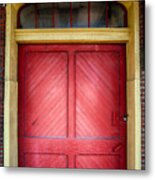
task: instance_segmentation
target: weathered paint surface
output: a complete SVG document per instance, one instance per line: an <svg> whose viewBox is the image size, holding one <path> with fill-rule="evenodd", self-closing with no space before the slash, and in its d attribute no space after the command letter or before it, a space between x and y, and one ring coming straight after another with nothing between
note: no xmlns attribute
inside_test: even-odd
<svg viewBox="0 0 155 180"><path fill-rule="evenodd" d="M125 65L125 45L62 45L58 45L21 45L19 48L19 65L18 69L19 87L18 115L19 119L19 166L26 167L42 167L65 168L91 168L114 169L126 169L126 123L123 119L124 114L126 114Z"/></svg>

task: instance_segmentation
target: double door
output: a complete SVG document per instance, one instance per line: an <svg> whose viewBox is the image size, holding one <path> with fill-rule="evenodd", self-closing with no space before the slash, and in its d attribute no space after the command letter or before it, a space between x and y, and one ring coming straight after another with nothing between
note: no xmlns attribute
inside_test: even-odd
<svg viewBox="0 0 155 180"><path fill-rule="evenodd" d="M19 98L18 105L19 153L19 166L26 167L76 168L115 169L126 169L126 123L123 119L124 114L126 114L125 73L125 45L111 45L87 44L83 45L69 44L62 45L20 45L19 50L18 81L18 85Z"/></svg>

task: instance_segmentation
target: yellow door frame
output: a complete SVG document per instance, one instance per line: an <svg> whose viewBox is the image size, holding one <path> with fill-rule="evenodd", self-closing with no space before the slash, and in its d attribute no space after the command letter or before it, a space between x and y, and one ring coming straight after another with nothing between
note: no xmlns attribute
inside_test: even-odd
<svg viewBox="0 0 155 180"><path fill-rule="evenodd" d="M4 166L18 166L18 78L17 74L18 56L18 44L31 43L76 43L126 43L126 58L127 80L127 112L128 116L127 127L127 169L141 169L141 120L140 97L140 65L139 42L139 2L131 1L118 1L126 7L128 16L128 28L104 28L96 29L98 28L68 29L17 29L17 15L19 8L24 4L7 4L6 9L6 38L5 61L5 87L4 110Z"/></svg>

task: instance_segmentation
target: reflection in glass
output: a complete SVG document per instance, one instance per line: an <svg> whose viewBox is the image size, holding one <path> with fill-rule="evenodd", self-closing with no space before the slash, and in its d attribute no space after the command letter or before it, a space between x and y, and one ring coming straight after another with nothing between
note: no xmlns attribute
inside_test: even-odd
<svg viewBox="0 0 155 180"><path fill-rule="evenodd" d="M47 3L45 4L37 4L38 21L38 28L49 28L53 26L52 21L52 17L53 13L52 15L53 10L52 5L51 3Z"/></svg>
<svg viewBox="0 0 155 180"><path fill-rule="evenodd" d="M122 6L118 6L118 3L116 3L112 2L114 3L109 3L108 12L108 26L111 27L124 27L125 25L125 16L126 18L125 14L125 11L123 11Z"/></svg>
<svg viewBox="0 0 155 180"><path fill-rule="evenodd" d="M55 4L55 27L60 28L69 28L70 26L70 3L68 2L66 3L59 3Z"/></svg>
<svg viewBox="0 0 155 180"><path fill-rule="evenodd" d="M106 27L106 3L102 2L92 2L90 6L90 27Z"/></svg>
<svg viewBox="0 0 155 180"><path fill-rule="evenodd" d="M20 28L26 29L27 28L35 28L35 9L34 5L31 5L24 7L24 10L23 8L20 14Z"/></svg>
<svg viewBox="0 0 155 180"><path fill-rule="evenodd" d="M76 2L78 3L73 3L72 6L72 27L88 27L88 3L86 2Z"/></svg>

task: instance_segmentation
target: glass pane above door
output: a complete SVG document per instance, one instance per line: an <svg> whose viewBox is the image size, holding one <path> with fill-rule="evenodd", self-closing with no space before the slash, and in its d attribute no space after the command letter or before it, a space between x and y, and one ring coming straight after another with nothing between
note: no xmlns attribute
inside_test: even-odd
<svg viewBox="0 0 155 180"><path fill-rule="evenodd" d="M35 28L87 28L120 27L126 27L127 25L127 13L125 7L119 3L115 2L107 2L103 1L105 2L72 2L50 3L41 3L27 4L22 7L19 12L18 23L18 28L24 29Z"/></svg>

